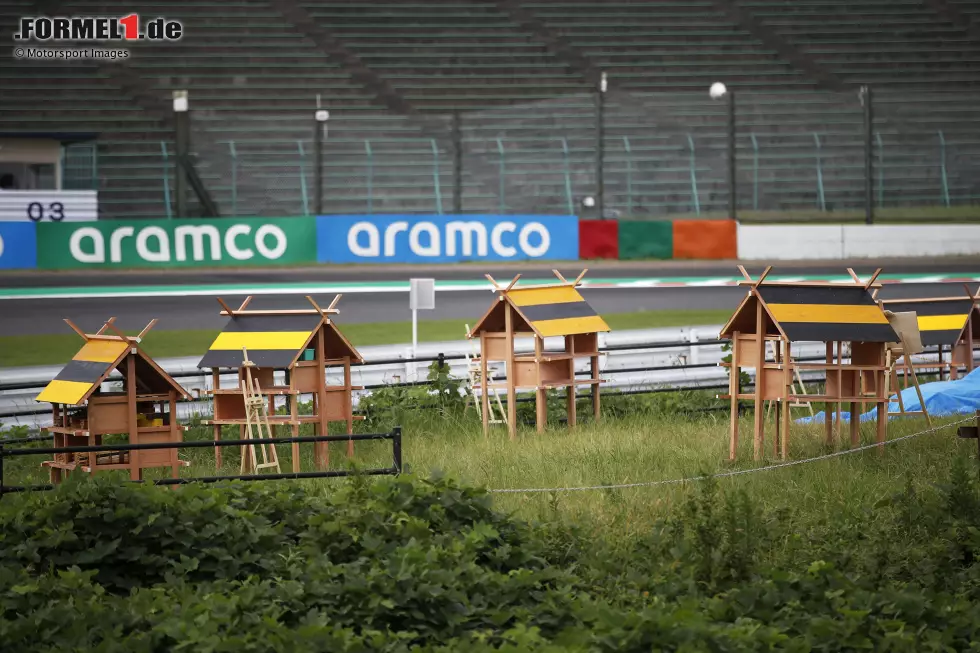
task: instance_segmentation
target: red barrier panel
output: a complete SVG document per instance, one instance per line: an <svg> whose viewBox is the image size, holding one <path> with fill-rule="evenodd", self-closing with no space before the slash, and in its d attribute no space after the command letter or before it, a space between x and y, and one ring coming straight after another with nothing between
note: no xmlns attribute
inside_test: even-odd
<svg viewBox="0 0 980 653"><path fill-rule="evenodd" d="M618 239L619 235L619 223L615 220L579 220L579 258L584 260L591 259L618 259L619 253Z"/></svg>
<svg viewBox="0 0 980 653"><path fill-rule="evenodd" d="M732 260L737 259L737 226L735 220L674 220L673 225L673 259L713 259Z"/></svg>

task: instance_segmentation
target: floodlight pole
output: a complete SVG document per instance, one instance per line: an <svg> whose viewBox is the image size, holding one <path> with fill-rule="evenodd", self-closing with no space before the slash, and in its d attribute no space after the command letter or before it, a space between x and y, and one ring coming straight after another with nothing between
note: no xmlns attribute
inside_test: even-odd
<svg viewBox="0 0 980 653"><path fill-rule="evenodd" d="M874 192L873 149L873 98L871 88L865 84L860 90L859 95L863 110L864 164L865 224L873 224L873 196Z"/></svg>
<svg viewBox="0 0 980 653"><path fill-rule="evenodd" d="M730 220L737 220L737 169L736 146L736 111L735 94L730 88L727 92L728 144L727 142L728 174L728 212Z"/></svg>
<svg viewBox="0 0 980 653"><path fill-rule="evenodd" d="M314 195L314 207L315 215L321 215L323 211L323 158L322 154L323 144L327 129L327 122L329 119L329 111L317 107L314 116L315 120L314 125L314 184L315 188Z"/></svg>
<svg viewBox="0 0 980 653"><path fill-rule="evenodd" d="M176 153L175 158L175 185L176 205L175 210L177 219L187 218L187 190L189 185L185 167L185 163L189 154L190 144L189 109L188 92L184 90L179 90L172 93L173 103Z"/></svg>
<svg viewBox="0 0 980 653"><path fill-rule="evenodd" d="M596 124L595 128L596 138L596 157L595 164L596 186L596 208L599 219L605 219L604 202L604 126L605 96L607 89L607 74L602 71L596 95Z"/></svg>
<svg viewBox="0 0 980 653"><path fill-rule="evenodd" d="M454 109L452 120L452 141L454 161L453 162L453 212L458 215L462 213L462 167L463 169L462 157L461 115L459 109Z"/></svg>

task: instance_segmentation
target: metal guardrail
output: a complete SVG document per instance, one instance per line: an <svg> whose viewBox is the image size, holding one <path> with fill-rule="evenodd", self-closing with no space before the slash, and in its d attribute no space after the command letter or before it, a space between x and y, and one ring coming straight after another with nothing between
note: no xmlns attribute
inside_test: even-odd
<svg viewBox="0 0 980 653"><path fill-rule="evenodd" d="M330 470L314 472L302 472L156 479L150 482L155 485L179 485L197 482L208 483L223 481L259 481L291 479L333 478L360 475L374 476L383 475L397 475L403 472L401 427L395 427L391 432L376 434L336 435L206 441L172 442L135 444L112 444L108 445L6 449L7 443L0 439L0 499L7 493L51 490L56 486L49 484L4 486L4 463L6 458L35 455L49 455L67 453L111 452L166 449L210 448L264 444L277 444L387 440L392 441L392 467L354 471L342 470ZM29 440L38 441L47 438L24 438L19 441ZM129 481L139 483L145 481Z"/></svg>
<svg viewBox="0 0 980 653"><path fill-rule="evenodd" d="M602 387L620 393L662 392L727 387L727 370L718 365L726 355L722 349L723 341L716 338L720 325L668 329L634 330L600 334L600 372L605 382ZM355 409L360 398L379 388L399 386L425 386L426 363L441 361L449 365L449 374L462 379L467 378L466 355L473 352L471 343L466 341L421 344L416 353L408 346L362 347L366 363L352 368L352 383L366 388L353 394ZM0 372L0 425L26 424L40 427L51 419L48 404L34 402L34 398L59 369L60 365ZM198 357L157 361L189 391L211 389L211 373L196 368ZM797 361L824 361L825 349L822 343L804 343L795 350ZM179 417L208 413L208 402L202 400L178 404ZM533 340L525 338L516 341L518 351L533 351ZM938 360L936 352L913 357L916 362L934 362ZM577 366L576 376L591 375L590 363L582 362ZM819 372L804 372L801 377L807 382L822 382ZM235 383L235 374L222 375L222 383ZM546 339L546 346L555 346L561 339ZM504 380L503 374L497 374L496 379Z"/></svg>

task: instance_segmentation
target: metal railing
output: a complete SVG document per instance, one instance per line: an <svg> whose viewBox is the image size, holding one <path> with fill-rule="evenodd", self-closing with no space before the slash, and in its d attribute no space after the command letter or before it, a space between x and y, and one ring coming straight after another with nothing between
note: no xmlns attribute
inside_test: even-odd
<svg viewBox="0 0 980 653"><path fill-rule="evenodd" d="M198 482L211 483L222 481L261 481L291 479L338 478L356 475L369 476L401 474L403 469L402 454L402 436L401 427L395 427L391 432L378 434L359 434L338 436L308 436L277 438L262 438L231 440L174 442L134 444L119 444L38 448L8 448L10 441L0 440L0 499L7 493L52 490L55 486L51 484L23 485L4 485L4 463L7 458L38 455L137 451L144 450L210 448L271 444L316 443L389 440L392 444L392 467L361 470L327 470L311 472L300 472L154 479L150 482L155 485L178 485ZM22 438L15 441L21 443L51 439L45 436Z"/></svg>
<svg viewBox="0 0 980 653"><path fill-rule="evenodd" d="M201 176L226 215L309 215L322 205L324 213L493 213L574 213L589 217L638 218L683 214L751 218L755 212L782 212L781 219L807 219L844 211L871 222L877 213L894 208L920 207L924 217L980 202L980 143L977 98L968 93L916 95L855 89L849 92L756 92L735 90L719 101L705 93L642 94L619 91L574 95L516 105L420 118L414 122L397 116L363 116L338 106L331 111L329 135L313 136L325 127L299 108L277 115L248 115L246 120L231 120L203 109L193 113L191 150L201 164ZM157 183L147 180L146 196L155 196L163 215L176 218L172 146L149 145L146 156L160 156ZM100 164L108 189L114 174L132 173L125 153L114 154L110 144ZM586 196L596 199L592 209L582 205ZM77 173L85 166L84 157L77 157ZM109 214L116 201L107 197Z"/></svg>
<svg viewBox="0 0 980 653"><path fill-rule="evenodd" d="M687 340L606 345L599 348L601 354L623 357L625 363L638 357L641 352L668 350L684 352L675 357L669 356L667 364L618 365L613 368L600 369L600 373L607 378L613 375L641 374L642 378L616 383L617 390L599 393L603 396L621 396L627 394L649 394L727 388L727 373L719 364L721 356L704 363L696 354L697 350L706 347L717 348L729 341L714 339L699 339L696 332L692 332ZM446 369L448 363L463 361L468 357L464 354L439 354L432 356L423 356L366 360L359 368L397 366L408 371L420 364L437 362L440 369ZM360 384L366 393L385 388L431 386L435 381L422 380ZM38 404L36 408L24 410L0 410L0 418L16 418L49 415L50 409ZM942 378L943 369L937 364L942 355L948 360L948 350L938 346L932 351L917 355L914 359L917 363L937 362L935 370ZM39 392L44 383L30 382L0 384L0 394L26 391ZM816 353L822 346L798 349L799 355L794 358L797 362L820 362L825 360L825 355ZM211 375L199 371L187 372L170 372L173 378L185 384L187 380L200 380L205 386ZM824 376L813 372L802 372L805 382L822 382ZM590 364L574 372L576 377L591 378L592 372ZM703 374L698 378L692 378L690 371L717 370L716 374ZM494 380L505 381L507 376L499 373ZM923 368L919 374L931 371ZM201 400L193 403L205 403ZM749 371L750 380L753 373Z"/></svg>

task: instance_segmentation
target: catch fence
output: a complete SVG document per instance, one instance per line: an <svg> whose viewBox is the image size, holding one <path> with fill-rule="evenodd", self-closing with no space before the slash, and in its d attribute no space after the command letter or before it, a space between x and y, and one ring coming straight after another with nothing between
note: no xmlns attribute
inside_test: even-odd
<svg viewBox="0 0 980 653"><path fill-rule="evenodd" d="M328 105L330 120L317 123L313 106L238 118L191 103L189 146L202 180L223 215L244 216L399 213L570 214L617 219L688 216L764 219L776 211L781 220L812 220L831 215L869 221L894 209L910 210L918 221L970 213L954 209L980 203L980 146L976 92L929 93L854 88L847 92L815 91L760 92L733 90L717 101L704 92L655 94L615 90L567 95L528 103L404 117ZM121 151L108 144L97 161L81 144L66 161L66 174L71 180L96 179L95 165L109 190L116 175L124 176L133 157L158 161L146 172L145 196L160 204L157 216L180 217L174 164L180 157L172 139L147 144L148 152ZM106 195L108 217L126 217L111 193Z"/></svg>

